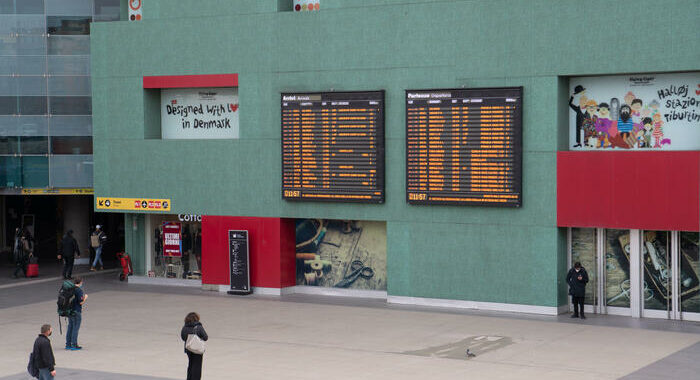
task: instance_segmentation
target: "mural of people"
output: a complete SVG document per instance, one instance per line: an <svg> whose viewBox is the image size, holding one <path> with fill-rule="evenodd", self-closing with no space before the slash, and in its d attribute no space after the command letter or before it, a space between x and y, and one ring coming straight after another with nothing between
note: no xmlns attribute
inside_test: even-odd
<svg viewBox="0 0 700 380"><path fill-rule="evenodd" d="M695 150L700 149L700 72L690 72L671 74L648 74L570 78L569 116L569 146L573 149L642 149Z"/></svg>

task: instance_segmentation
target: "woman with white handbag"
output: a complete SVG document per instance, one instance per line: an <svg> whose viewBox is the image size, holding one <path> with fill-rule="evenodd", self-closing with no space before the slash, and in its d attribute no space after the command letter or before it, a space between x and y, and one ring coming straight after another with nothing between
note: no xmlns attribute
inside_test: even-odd
<svg viewBox="0 0 700 380"><path fill-rule="evenodd" d="M184 325L181 331L181 337L185 344L185 352L188 358L187 380L200 380L201 378L203 355L206 347L204 342L208 340L208 336L201 323L199 315L195 312L191 312L185 317Z"/></svg>

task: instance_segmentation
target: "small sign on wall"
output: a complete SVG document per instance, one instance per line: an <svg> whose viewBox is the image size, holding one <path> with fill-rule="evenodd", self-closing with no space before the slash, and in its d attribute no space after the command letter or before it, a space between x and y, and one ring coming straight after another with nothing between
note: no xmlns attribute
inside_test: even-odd
<svg viewBox="0 0 700 380"><path fill-rule="evenodd" d="M132 21L140 21L142 18L142 0L129 0L128 3L128 10L129 20Z"/></svg>
<svg viewBox="0 0 700 380"><path fill-rule="evenodd" d="M298 12L303 11L314 11L314 10L318 11L320 8L320 0L295 0L293 1L294 11Z"/></svg>
<svg viewBox="0 0 700 380"><path fill-rule="evenodd" d="M214 88L178 88L161 90L161 133L162 139L237 139L239 135L239 114L238 89L229 87L223 88L212 87Z"/></svg>
<svg viewBox="0 0 700 380"><path fill-rule="evenodd" d="M178 222L163 222L163 256L168 257L182 257L182 252L181 224Z"/></svg>

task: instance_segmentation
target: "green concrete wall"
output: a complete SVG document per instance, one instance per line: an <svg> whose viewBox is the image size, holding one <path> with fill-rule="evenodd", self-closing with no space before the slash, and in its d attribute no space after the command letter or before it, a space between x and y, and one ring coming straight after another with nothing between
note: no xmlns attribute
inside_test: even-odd
<svg viewBox="0 0 700 380"><path fill-rule="evenodd" d="M584 1L492 1L322 0L321 12L287 12L284 2L278 0L150 0L144 4L143 22L95 23L91 37L96 196L171 198L174 213L305 218L387 220L388 293L397 295L553 306L565 304L566 235L556 227L556 150L566 149L567 127L568 76L699 70L700 42L695 31L700 20L700 1L639 1L634 2ZM477 87L523 86L523 207L518 209L436 206L409 206L405 201L405 89ZM386 204L379 205L288 202L281 200L280 91L322 91L332 89L339 91L386 89ZM210 74L214 73L239 73L240 139L222 141L158 140L144 124L152 122L153 98L141 88L143 75Z"/></svg>

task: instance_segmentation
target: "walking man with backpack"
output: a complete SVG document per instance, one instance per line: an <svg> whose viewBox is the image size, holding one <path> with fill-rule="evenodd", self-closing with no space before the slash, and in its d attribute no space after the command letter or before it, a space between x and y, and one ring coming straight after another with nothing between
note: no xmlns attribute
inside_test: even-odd
<svg viewBox="0 0 700 380"><path fill-rule="evenodd" d="M86 301L88 297L82 289L83 281L80 277L76 277L73 282L66 280L59 292L58 301L58 312L59 316L63 316L68 318L68 325L66 333L66 345L64 349L73 351L83 349L78 344L78 335L82 319L82 306Z"/></svg>
<svg viewBox="0 0 700 380"><path fill-rule="evenodd" d="M72 272L74 264L75 256L80 256L80 253L76 239L73 236L73 230L68 230L63 237L58 257L60 261L62 257L64 261L63 276L64 279L72 279Z"/></svg>
<svg viewBox="0 0 700 380"><path fill-rule="evenodd" d="M95 258L93 262L90 270L95 272L98 261L100 265L99 269L102 270L103 268L103 262L101 258L103 247L107 239L106 234L102 230L100 225L96 225L96 230L92 233L91 238L91 245L95 250Z"/></svg>
<svg viewBox="0 0 700 380"><path fill-rule="evenodd" d="M41 328L41 332L35 340L32 353L30 366L32 366L36 369L38 369L38 379L43 380L53 380L56 374L55 367L55 360L49 337L52 333L51 325L45 323Z"/></svg>

